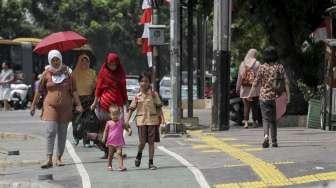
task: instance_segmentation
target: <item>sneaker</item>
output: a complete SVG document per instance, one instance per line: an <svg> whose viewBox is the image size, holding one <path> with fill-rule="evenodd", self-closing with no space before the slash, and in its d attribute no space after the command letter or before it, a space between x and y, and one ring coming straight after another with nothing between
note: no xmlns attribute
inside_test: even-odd
<svg viewBox="0 0 336 188"><path fill-rule="evenodd" d="M246 120L244 123L244 128L247 129L248 129L248 122Z"/></svg>
<svg viewBox="0 0 336 188"><path fill-rule="evenodd" d="M149 164L149 169L152 170L156 170L157 168L155 165L151 164Z"/></svg>
<svg viewBox="0 0 336 188"><path fill-rule="evenodd" d="M278 147L278 145L275 141L273 144L272 142L272 147Z"/></svg>
<svg viewBox="0 0 336 188"><path fill-rule="evenodd" d="M135 166L138 167L139 167L141 163L141 159L135 159Z"/></svg>
<svg viewBox="0 0 336 188"><path fill-rule="evenodd" d="M269 140L267 139L265 139L262 145L263 148L268 148L269 146Z"/></svg>

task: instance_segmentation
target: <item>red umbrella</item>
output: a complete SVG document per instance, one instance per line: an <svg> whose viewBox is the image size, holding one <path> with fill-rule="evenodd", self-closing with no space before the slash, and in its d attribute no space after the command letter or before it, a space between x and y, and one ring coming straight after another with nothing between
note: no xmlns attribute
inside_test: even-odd
<svg viewBox="0 0 336 188"><path fill-rule="evenodd" d="M75 32L71 31L66 31L62 32L59 32L51 34L46 37L42 39L42 41L37 44L33 51L39 54L46 54L51 50L55 49L60 51L62 52L70 50L74 48L80 47L85 44L87 43L87 39Z"/></svg>

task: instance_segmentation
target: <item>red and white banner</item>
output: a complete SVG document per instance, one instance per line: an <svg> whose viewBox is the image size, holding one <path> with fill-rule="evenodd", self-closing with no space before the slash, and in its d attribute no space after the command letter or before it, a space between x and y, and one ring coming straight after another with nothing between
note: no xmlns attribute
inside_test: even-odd
<svg viewBox="0 0 336 188"><path fill-rule="evenodd" d="M327 16L327 18L326 16L322 22L319 27L314 30L313 33L310 34L310 37L316 42L322 41L324 40L332 37L332 18Z"/></svg>

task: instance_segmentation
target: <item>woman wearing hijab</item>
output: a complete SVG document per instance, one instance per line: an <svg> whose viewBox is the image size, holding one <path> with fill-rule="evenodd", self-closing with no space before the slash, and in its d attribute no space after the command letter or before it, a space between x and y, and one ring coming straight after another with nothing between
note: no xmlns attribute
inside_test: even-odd
<svg viewBox="0 0 336 188"><path fill-rule="evenodd" d="M68 123L72 120L73 110L72 111L73 102L75 102L77 111L83 111L77 91L75 82L71 74L72 70L68 67L62 64L62 56L60 52L56 50L51 50L48 54L48 59L49 65L45 67L45 70L42 76L38 91L35 95L31 107L31 115L34 116L37 101L41 93L46 92L42 110L41 119L46 122L47 130L47 161L40 168L49 168L53 166L53 161L52 161L55 138L57 134L57 151L56 166L63 166L62 157L65 147Z"/></svg>
<svg viewBox="0 0 336 188"><path fill-rule="evenodd" d="M119 56L115 53L110 52L106 56L104 64L102 66L100 71L98 75L94 101L91 107L92 110L96 110L97 117L101 120L102 129L106 122L110 119L109 114L109 110L110 106L117 106L121 109L122 115L121 115L123 119L123 111L124 113L123 107L127 101L126 78L126 74L123 67L120 62ZM97 136L90 136L91 139L95 140L97 145L106 153L102 158L107 158L107 149L104 144L100 142L101 138L100 140Z"/></svg>
<svg viewBox="0 0 336 188"><path fill-rule="evenodd" d="M86 54L79 54L77 61L76 66L72 74L77 86L77 92L82 105L84 109L84 113L76 113L73 119L72 125L73 127L73 131L74 143L77 145L82 136L84 147L89 147L89 141L86 137L86 127L87 129L86 123L88 123L87 118L91 117L89 116L90 110L90 106L93 102L94 98L94 94L96 82L96 71L90 68L90 57ZM81 124L82 128L79 128L79 124Z"/></svg>
<svg viewBox="0 0 336 188"><path fill-rule="evenodd" d="M236 87L236 92L240 94L240 98L242 98L244 106L244 121L243 119L244 128L248 128L248 124L249 116L251 108L252 108L253 126L257 128L257 120L259 124L260 122L261 124L260 119L258 103L259 93L259 89L256 89L254 93L251 94L251 100L249 99L248 101L248 99L252 85L260 65L260 62L256 60L257 50L255 49L250 49L246 55L243 62L241 64L239 68L238 77Z"/></svg>
<svg viewBox="0 0 336 188"><path fill-rule="evenodd" d="M2 65L2 69L0 75L0 101L3 101L4 105L4 109L5 111L10 109L10 105L8 101L9 101L10 97L10 91L11 93L10 87L10 83L14 81L14 74L13 70L9 68L9 64L7 62L3 62Z"/></svg>

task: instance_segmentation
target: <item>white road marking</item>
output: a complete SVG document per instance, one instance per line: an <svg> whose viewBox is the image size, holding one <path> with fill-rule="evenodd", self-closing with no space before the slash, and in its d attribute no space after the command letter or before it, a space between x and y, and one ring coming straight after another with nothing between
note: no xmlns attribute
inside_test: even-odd
<svg viewBox="0 0 336 188"><path fill-rule="evenodd" d="M91 188L91 184L89 176L81 160L77 154L76 153L71 143L67 140L66 141L66 147L68 151L69 154L73 160L76 165L76 167L81 177L82 181L83 188ZM70 122L68 126L68 131L72 129L70 127L72 126Z"/></svg>
<svg viewBox="0 0 336 188"><path fill-rule="evenodd" d="M159 149L164 152L173 157L177 160L182 164L188 168L194 175L197 181L201 188L210 188L210 187L204 176L200 170L190 163L185 159L181 156L177 154L176 153L169 150L162 146L158 146L158 150Z"/></svg>

